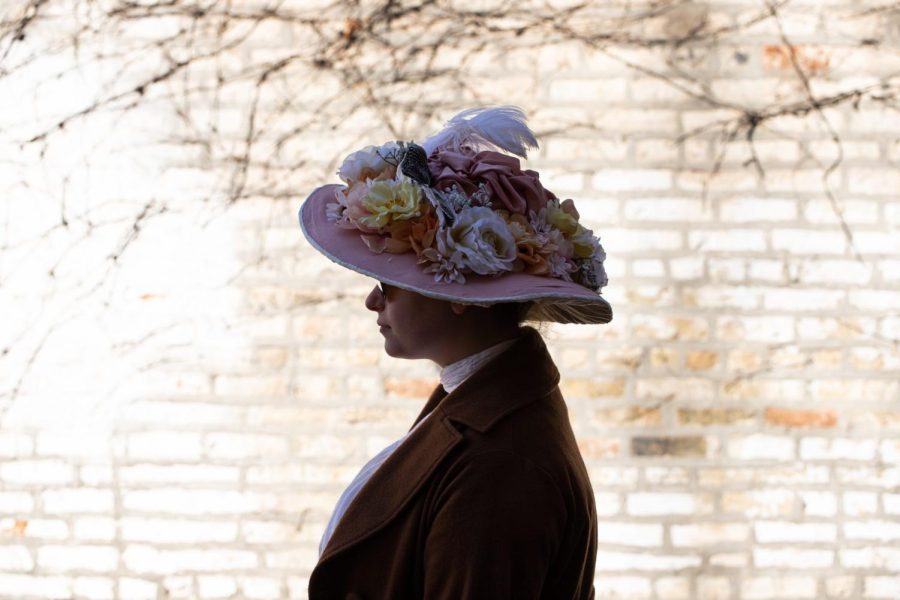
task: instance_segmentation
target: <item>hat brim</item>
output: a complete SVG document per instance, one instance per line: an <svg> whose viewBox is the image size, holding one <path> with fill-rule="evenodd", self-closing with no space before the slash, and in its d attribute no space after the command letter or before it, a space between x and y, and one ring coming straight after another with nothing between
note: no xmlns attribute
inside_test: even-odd
<svg viewBox="0 0 900 600"><path fill-rule="evenodd" d="M433 274L425 273L414 252L398 254L372 252L361 239L359 231L339 227L327 219L326 204L336 202L335 192L342 186L331 184L316 188L302 205L298 215L302 231L312 246L335 263L388 284L437 299L468 304L493 304L505 302L536 302L528 319L570 323L607 323L612 320L612 307L599 294L578 284L554 278L519 273L505 273L499 276L466 275L466 283L435 282Z"/></svg>

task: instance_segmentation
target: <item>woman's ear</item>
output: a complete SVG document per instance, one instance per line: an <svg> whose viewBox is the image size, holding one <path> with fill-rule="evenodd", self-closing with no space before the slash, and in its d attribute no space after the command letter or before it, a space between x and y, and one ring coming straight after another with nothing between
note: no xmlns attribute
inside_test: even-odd
<svg viewBox="0 0 900 600"><path fill-rule="evenodd" d="M457 315L461 315L466 311L467 305L459 303L454 302L450 302L450 306L453 313Z"/></svg>

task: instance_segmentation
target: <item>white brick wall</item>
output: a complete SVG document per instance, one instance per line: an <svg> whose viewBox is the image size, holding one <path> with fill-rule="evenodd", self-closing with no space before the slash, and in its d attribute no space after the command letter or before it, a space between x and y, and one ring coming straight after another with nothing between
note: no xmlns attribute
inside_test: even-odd
<svg viewBox="0 0 900 600"><path fill-rule="evenodd" d="M669 6L655 3L652 16L612 29L656 38L650 46L610 41L600 51L575 42L547 44L531 31L507 49L490 42L463 67L481 101L523 105L537 131L550 133L527 163L556 194L574 198L585 223L602 237L616 318L606 327L550 326L545 337L563 375L562 387L595 491L598 516L597 598L645 598L649 600L900 599L900 350L900 169L900 118L869 98L826 107L823 112L841 140L840 152L816 113L781 115L755 129L753 153L742 130L732 141L702 127L805 97L773 18L754 20L766 7L752 0L701 0ZM80 68L54 82L48 74L72 67L72 57L37 51L40 59L3 80L8 92L0 96L0 244L0 314L16 316L0 328L0 577L0 598L107 599L304 598L322 530L340 493L365 461L406 430L438 377L433 365L388 358L363 302L371 282L331 264L309 247L296 226L296 208L314 184L334 182L339 157L365 144L424 135L460 107L477 102L470 92L441 84L392 90L393 98L439 98L432 117L391 110L393 132L371 108L341 113L357 97L336 76L295 66L260 89L259 152L247 180L248 196L224 210L222 198L234 172L226 156L242 147L253 85L249 80L223 88L217 104L201 92L176 107L158 86L145 91L148 102L127 113L72 121L41 145L19 145L24 133L52 122L52 112L79 110L101 92L109 74L83 61L100 42L86 38ZM777 8L815 94L836 94L897 72L898 19L876 0L794 0ZM245 42L221 58L224 73L278 59L314 43L306 28L265 19ZM125 23L131 40L160 40L179 31L180 17ZM43 21L9 56L15 62L75 22ZM152 199L168 210L147 219L115 265L107 258L129 237L129 220ZM157 71L151 52L117 76L119 86ZM676 46L661 40L705 24L700 33L725 28L717 37ZM638 3L608 2L591 7L608 19L649 9ZM309 120L314 127L283 143L281 156L267 155L278 135ZM290 0L283 7L327 16L331 3ZM435 66L456 68L465 56L458 47L437 54ZM842 161L827 179L834 203L824 185L825 169L840 156ZM376 69L379 57L365 50L366 69ZM701 101L684 90L712 93L713 102ZM285 97L293 101L287 113L274 110ZM584 20L599 33L611 22ZM207 62L191 78L215 74ZM178 136L197 136L199 144L176 143ZM345 26L344 14L335 16L335 35ZM330 93L341 97L310 113ZM460 3L471 10L500 2ZM215 143L202 144L215 121ZM578 3L552 0L555 11ZM24 372L16 398L7 393ZM72 14L51 2L46 11ZM756 153L764 174L748 162Z"/></svg>

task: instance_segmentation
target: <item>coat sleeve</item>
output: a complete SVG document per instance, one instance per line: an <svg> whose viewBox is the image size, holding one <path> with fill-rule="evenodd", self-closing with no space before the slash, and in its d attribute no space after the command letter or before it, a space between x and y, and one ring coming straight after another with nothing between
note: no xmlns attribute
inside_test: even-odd
<svg viewBox="0 0 900 600"><path fill-rule="evenodd" d="M566 508L557 486L546 471L510 451L492 451L475 456L452 470L442 483L435 505L433 518L425 543L425 573L424 598L439 600L514 599L525 600L539 597L551 564L558 551L566 521Z"/></svg>

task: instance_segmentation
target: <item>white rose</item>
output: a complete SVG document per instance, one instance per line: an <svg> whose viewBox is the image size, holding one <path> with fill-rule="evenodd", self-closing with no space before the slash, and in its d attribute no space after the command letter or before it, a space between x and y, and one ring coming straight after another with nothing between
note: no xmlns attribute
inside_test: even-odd
<svg viewBox="0 0 900 600"><path fill-rule="evenodd" d="M445 242L448 250L447 254L459 253L465 266L475 273L486 275L512 270L512 265L517 256L516 240L503 218L488 207L471 207L460 212L452 226L445 230Z"/></svg>
<svg viewBox="0 0 900 600"><path fill-rule="evenodd" d="M381 146L368 146L347 156L344 160L338 172L339 177L348 184L369 179L375 179L388 169L394 167L382 159L399 148L397 142L389 142Z"/></svg>

